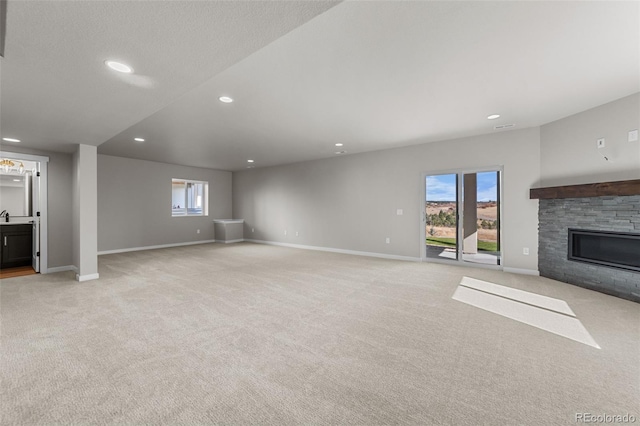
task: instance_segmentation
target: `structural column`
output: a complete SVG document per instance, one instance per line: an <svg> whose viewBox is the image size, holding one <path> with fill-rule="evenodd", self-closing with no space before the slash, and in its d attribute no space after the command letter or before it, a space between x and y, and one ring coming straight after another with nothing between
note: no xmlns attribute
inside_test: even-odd
<svg viewBox="0 0 640 426"><path fill-rule="evenodd" d="M470 173L468 174L464 174L463 181L464 194L463 195L463 211L464 215L463 226L463 253L470 254L476 254L478 250L477 213L477 173Z"/></svg>
<svg viewBox="0 0 640 426"><path fill-rule="evenodd" d="M73 156L74 169L73 214L73 245L74 263L77 270L76 278L79 282L99 278L98 270L97 249L97 147L93 146L80 144Z"/></svg>

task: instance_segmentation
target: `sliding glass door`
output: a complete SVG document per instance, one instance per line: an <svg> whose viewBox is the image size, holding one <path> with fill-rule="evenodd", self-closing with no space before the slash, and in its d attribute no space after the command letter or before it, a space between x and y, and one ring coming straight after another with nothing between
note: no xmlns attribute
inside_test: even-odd
<svg viewBox="0 0 640 426"><path fill-rule="evenodd" d="M431 175L426 177L426 194L425 211L426 233L426 257L430 258L459 260L458 245L458 174L442 174L440 175Z"/></svg>
<svg viewBox="0 0 640 426"><path fill-rule="evenodd" d="M490 170L458 171L452 173L430 174L425 177L425 258L430 259L471 263L497 266L501 265L500 230L500 199L501 173L499 169Z"/></svg>

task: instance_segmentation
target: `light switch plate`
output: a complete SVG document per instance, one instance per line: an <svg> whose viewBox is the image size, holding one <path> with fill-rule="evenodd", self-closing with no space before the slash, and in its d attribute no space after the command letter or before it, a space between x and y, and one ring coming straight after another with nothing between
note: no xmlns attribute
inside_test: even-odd
<svg viewBox="0 0 640 426"><path fill-rule="evenodd" d="M403 215L403 209L397 209L396 214L399 215Z"/></svg>
<svg viewBox="0 0 640 426"><path fill-rule="evenodd" d="M603 138L599 138L601 139L597 139L597 148L604 148L605 146L605 139Z"/></svg>
<svg viewBox="0 0 640 426"><path fill-rule="evenodd" d="M628 140L629 142L633 142L638 141L638 129L634 129L636 130L629 131L628 134Z"/></svg>

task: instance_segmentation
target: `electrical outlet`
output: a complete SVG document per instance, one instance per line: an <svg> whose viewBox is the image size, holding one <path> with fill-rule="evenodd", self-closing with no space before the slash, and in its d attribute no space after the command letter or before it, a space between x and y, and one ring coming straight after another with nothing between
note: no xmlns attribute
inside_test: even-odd
<svg viewBox="0 0 640 426"><path fill-rule="evenodd" d="M254 233L255 229L253 228L252 227L251 232Z"/></svg>
<svg viewBox="0 0 640 426"><path fill-rule="evenodd" d="M529 248L525 247L524 249L523 247L523 255L527 255L531 254L529 252Z"/></svg>
<svg viewBox="0 0 640 426"><path fill-rule="evenodd" d="M200 234L200 229L197 229L197 234Z"/></svg>
<svg viewBox="0 0 640 426"><path fill-rule="evenodd" d="M599 138L601 139L597 139L597 148L604 148L605 146L605 138Z"/></svg>
<svg viewBox="0 0 640 426"><path fill-rule="evenodd" d="M296 230L295 236L298 237L299 236L299 232L297 231Z"/></svg>
<svg viewBox="0 0 640 426"><path fill-rule="evenodd" d="M390 244L390 239L388 236L386 239L386 244Z"/></svg>
<svg viewBox="0 0 640 426"><path fill-rule="evenodd" d="M629 142L633 142L638 141L638 129L634 129L636 130L629 131L628 134L628 140Z"/></svg>
<svg viewBox="0 0 640 426"><path fill-rule="evenodd" d="M284 234L286 237L287 233L287 230L284 230Z"/></svg>

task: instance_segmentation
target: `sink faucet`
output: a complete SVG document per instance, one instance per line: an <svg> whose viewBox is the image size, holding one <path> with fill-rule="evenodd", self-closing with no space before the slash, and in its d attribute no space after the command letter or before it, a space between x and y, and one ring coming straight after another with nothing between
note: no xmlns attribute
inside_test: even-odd
<svg viewBox="0 0 640 426"><path fill-rule="evenodd" d="M9 222L9 212L7 210L4 210L0 213L0 217L5 217L5 221L8 222Z"/></svg>

